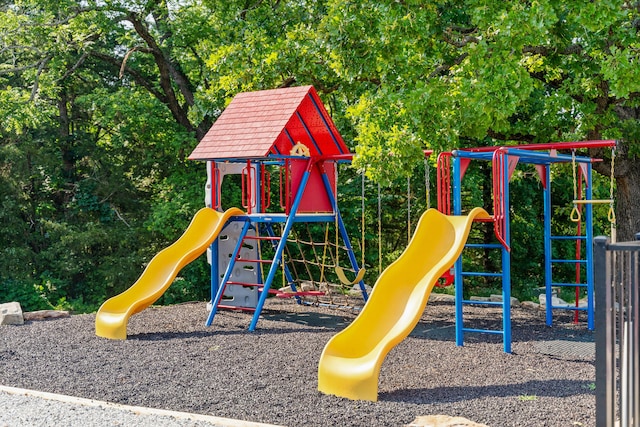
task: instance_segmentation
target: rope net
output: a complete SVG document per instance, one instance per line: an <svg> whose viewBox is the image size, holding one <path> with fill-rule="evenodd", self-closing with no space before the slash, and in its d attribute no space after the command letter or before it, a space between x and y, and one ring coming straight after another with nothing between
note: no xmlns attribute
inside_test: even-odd
<svg viewBox="0 0 640 427"><path fill-rule="evenodd" d="M284 260L290 277L285 279L280 289L281 293L301 297L306 303L353 307L363 303L362 294L358 283L347 285L341 281L336 271L338 267L347 273L348 277L355 277L356 274L350 264L346 246L340 241L332 241L331 237L335 234L335 225L326 223L322 225L306 224L295 227L288 236Z"/></svg>

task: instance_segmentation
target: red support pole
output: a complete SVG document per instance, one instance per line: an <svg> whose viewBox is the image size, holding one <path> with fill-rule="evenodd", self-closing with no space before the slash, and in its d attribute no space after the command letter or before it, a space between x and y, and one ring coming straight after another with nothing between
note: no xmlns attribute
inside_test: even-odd
<svg viewBox="0 0 640 427"><path fill-rule="evenodd" d="M494 232L499 242L508 250L511 250L505 239L506 228L505 207L504 188L505 180L509 178L504 173L505 166L504 161L505 152L501 150L498 150L494 152L492 159L493 173L494 205Z"/></svg>
<svg viewBox="0 0 640 427"><path fill-rule="evenodd" d="M581 266L580 262L578 262L581 258L581 240L576 238L576 257L575 270L576 284L579 284L581 281ZM580 173L578 177L577 187L578 199L582 199L582 174ZM575 290L575 308L579 307L580 291L580 287L576 285ZM576 229L576 236L581 236L582 231L582 220L577 222ZM574 310L574 323L577 324L579 323L579 315L578 310ZM578 205L577 208L580 214L580 218L582 218L582 205Z"/></svg>
<svg viewBox="0 0 640 427"><path fill-rule="evenodd" d="M441 152L437 158L437 187L438 209L442 214L451 215L451 168L450 164L452 153L450 152Z"/></svg>

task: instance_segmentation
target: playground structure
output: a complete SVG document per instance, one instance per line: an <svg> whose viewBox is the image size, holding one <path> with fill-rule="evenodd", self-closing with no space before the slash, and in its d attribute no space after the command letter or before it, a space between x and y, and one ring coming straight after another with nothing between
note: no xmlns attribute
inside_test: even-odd
<svg viewBox="0 0 640 427"><path fill-rule="evenodd" d="M157 254L149 265L162 265L156 258L169 257L169 261L175 268L148 268L130 289L104 303L96 315L96 334L109 338L125 339L128 318L156 301L172 282L180 268L208 249L211 266L211 308L206 324L211 325L219 307L254 312L249 328L254 331L268 294L296 298L300 303L304 297L321 297L331 292L329 284L323 289L304 289L287 259L287 243L295 226L309 224L332 224L335 228L336 239L342 238L342 245L336 244L333 252L324 245L324 249L334 261L335 275L346 278L345 267L356 277L348 285L357 285L364 300L368 297L362 275L337 204L337 171L339 163L350 163L352 156L312 86L306 86L238 94L194 150L189 159L207 161L208 178L206 196L207 210L222 212L224 178L235 176L240 178L242 211L232 206L220 218L222 225L206 232L206 244L190 244L181 239L173 245L171 255ZM187 232L190 236L202 228L195 217ZM281 270L282 287L275 286L276 273ZM343 264L338 266L338 250L346 253ZM272 202L275 186L279 203ZM272 184L272 177L278 180L278 186ZM180 251L192 254L186 258ZM270 250L270 257L264 256Z"/></svg>
<svg viewBox="0 0 640 427"><path fill-rule="evenodd" d="M543 189L544 213L544 255L546 323L551 327L553 320L553 311L559 309L587 312L587 329L594 330L594 301L593 258L593 204L605 203L610 205L609 220L614 224L613 207L613 185L610 200L592 199L592 163L600 160L576 155L575 149L611 147L613 159L616 141L610 140L598 141L566 142L543 144L520 145L512 147L485 147L443 152L438 157L438 209L445 214L461 215L463 210L462 203L462 180L472 160L480 160L491 162L493 182L493 214L491 218L497 243L470 244L466 247L499 250L501 257L501 272L463 271L462 257L454 263L455 300L456 306L456 345L464 345L464 332L476 332L502 335L504 352L511 353L511 268L510 249L511 241L509 183L517 164L532 164L538 173ZM577 223L577 235L566 236L553 235L551 231L552 208L550 167L556 163L572 163L574 172L574 198L571 219ZM482 304L500 306L503 314L502 329L496 330L468 328L464 326L463 307L467 304ZM496 277L501 279L502 301L477 301L465 300L463 296L464 278L473 276ZM586 306L579 306L577 297L575 306L554 305L553 289L559 287L574 287L578 297L580 289L586 289ZM576 281L572 283L562 283L553 280L554 265L569 263L576 266ZM553 257L553 242L570 240L576 242L575 259L557 259ZM585 271L584 281L580 280L582 265ZM559 150L570 150L571 154L559 154ZM581 172L576 182L576 164ZM586 242L584 254L580 251L582 242ZM584 178L584 192L582 198L582 182ZM450 176L453 169L453 182Z"/></svg>
<svg viewBox="0 0 640 427"><path fill-rule="evenodd" d="M96 334L108 338L125 340L128 319L157 300L168 287L182 267L206 251L211 265L211 303L206 325L211 325L220 307L253 313L248 329L254 331L268 296L295 298L300 304L307 298L318 299L331 293L331 286L324 273L330 267L343 286L355 284L366 304L354 322L328 342L318 364L319 391L355 399L376 400L379 369L387 353L407 336L419 321L433 287L454 268L456 308L456 345L462 345L465 332L502 334L504 352L511 352L510 297L511 293L509 180L518 162L534 164L544 188L545 276L547 325L552 323L552 288L559 286L585 287L587 291L587 307L572 308L587 311L589 329L593 329L593 274L591 245L586 245L586 259L560 260L552 259L552 242L559 240L592 241L593 204L601 201L592 199L591 157L558 154L558 150L603 147L615 147L615 141L598 141L468 149L442 153L438 158L438 210L428 209L422 216L402 255L379 275L372 293L368 295L363 278L364 265L359 265L338 207L337 188L339 164L350 163L352 156L312 86L306 86L238 94L190 155L190 159L207 161L206 207L197 213L189 227L178 241L154 257L139 279L127 291L106 301L96 315ZM569 162L580 169L579 187L585 180L585 198L575 196L573 218L584 223L585 236L551 236L551 191L550 164ZM502 329L497 331L464 328L463 305L482 302L463 300L463 279L474 275L500 278L502 285L502 301L484 303L501 306L503 314ZM310 277L300 281L288 248L296 226L325 225L319 284ZM461 182L472 160L492 161L493 175L493 214L476 207L463 216ZM502 272L463 272L461 253L472 246L500 250ZM574 263L578 275L582 264L586 269L586 283L559 284L552 281L552 265L558 263ZM466 244L473 222L493 223L497 244ZM224 206L225 181L239 179L241 208ZM329 225L334 227L336 244L328 245ZM311 251L316 252L315 242L310 241ZM340 257L337 251L345 251L346 257ZM282 284L276 285L279 272ZM360 247L364 252L364 234ZM324 264L328 257L333 265Z"/></svg>

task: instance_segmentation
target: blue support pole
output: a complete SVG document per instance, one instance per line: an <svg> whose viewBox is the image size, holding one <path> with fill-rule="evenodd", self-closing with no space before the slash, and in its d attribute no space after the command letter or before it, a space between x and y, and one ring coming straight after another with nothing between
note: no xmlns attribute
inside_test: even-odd
<svg viewBox="0 0 640 427"><path fill-rule="evenodd" d="M544 266L545 274L544 278L545 288L546 312L546 326L552 326L552 255L551 232L551 218L552 214L551 203L551 189L550 166L548 163L545 167L545 176L546 186L544 189L543 197L544 203Z"/></svg>
<svg viewBox="0 0 640 427"><path fill-rule="evenodd" d="M593 206L590 204L586 204L585 214L586 242L586 262L587 296L587 326L589 330L594 330L594 277L593 254ZM586 200L592 200L592 166L591 162L587 162L587 177Z"/></svg>
<svg viewBox="0 0 640 427"><path fill-rule="evenodd" d="M511 285L510 262L510 253L507 247L502 247L502 289L503 311L503 348L505 353L511 353ZM507 154L503 163L505 169L502 171L503 183L504 219L504 239L508 247L510 247L510 217L509 182L509 155Z"/></svg>
<svg viewBox="0 0 640 427"><path fill-rule="evenodd" d="M303 196L314 162L309 157L307 167L301 179L299 187L284 227L281 238L276 248L273 261L266 279L261 293L251 322L249 328L250 331L254 331L258 321L276 272L281 262L288 235L295 221L295 217Z"/></svg>
<svg viewBox="0 0 640 427"><path fill-rule="evenodd" d="M463 293L462 257L462 255L456 261L454 265L455 306L455 319L456 341L457 346L464 346ZM453 180L452 184L453 202L453 215L461 215L462 210L461 189L461 159L457 156L453 156Z"/></svg>

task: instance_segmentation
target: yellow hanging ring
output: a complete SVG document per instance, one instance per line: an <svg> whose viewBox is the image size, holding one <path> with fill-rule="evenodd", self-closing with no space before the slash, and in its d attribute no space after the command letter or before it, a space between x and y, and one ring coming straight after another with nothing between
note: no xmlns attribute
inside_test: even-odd
<svg viewBox="0 0 640 427"><path fill-rule="evenodd" d="M571 213L570 218L572 222L580 222L581 220L581 214L578 208L578 205L574 203L574 206Z"/></svg>
<svg viewBox="0 0 640 427"><path fill-rule="evenodd" d="M608 211L608 219L611 224L616 224L616 220L615 211L613 205L614 204L611 204Z"/></svg>

